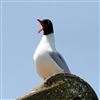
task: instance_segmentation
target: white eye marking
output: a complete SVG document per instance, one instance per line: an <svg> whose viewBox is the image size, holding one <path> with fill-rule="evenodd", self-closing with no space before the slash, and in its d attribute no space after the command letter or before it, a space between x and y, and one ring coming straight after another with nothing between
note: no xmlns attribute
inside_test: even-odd
<svg viewBox="0 0 100 100"><path fill-rule="evenodd" d="M50 24L49 20L48 23L49 24Z"/></svg>

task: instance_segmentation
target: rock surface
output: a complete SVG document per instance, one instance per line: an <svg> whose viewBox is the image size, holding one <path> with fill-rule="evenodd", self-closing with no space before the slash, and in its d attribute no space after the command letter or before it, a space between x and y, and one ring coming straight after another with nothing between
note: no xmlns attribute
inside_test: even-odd
<svg viewBox="0 0 100 100"><path fill-rule="evenodd" d="M80 78L74 75L66 73L63 73L55 75L50 78L45 82L43 83L45 84L40 85L38 88L34 89L26 95L22 97L21 97L17 100L98 100L98 99L94 91L89 84Z"/></svg>

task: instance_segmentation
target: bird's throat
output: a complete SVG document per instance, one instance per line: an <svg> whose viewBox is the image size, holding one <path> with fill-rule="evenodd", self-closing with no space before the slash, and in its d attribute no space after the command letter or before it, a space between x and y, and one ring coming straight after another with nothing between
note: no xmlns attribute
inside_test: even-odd
<svg viewBox="0 0 100 100"><path fill-rule="evenodd" d="M54 51L55 49L55 43L54 34L49 34L47 35L43 35L42 40L43 42L44 40L44 43L49 45Z"/></svg>

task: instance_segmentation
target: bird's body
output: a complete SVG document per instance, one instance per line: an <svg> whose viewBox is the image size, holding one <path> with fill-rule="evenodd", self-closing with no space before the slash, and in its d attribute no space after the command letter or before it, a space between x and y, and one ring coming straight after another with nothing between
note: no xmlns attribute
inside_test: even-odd
<svg viewBox="0 0 100 100"><path fill-rule="evenodd" d="M45 34L43 35L41 40L35 52L33 57L36 68L37 71L41 78L45 80L49 78L51 76L55 74L66 72L70 73L70 72L67 65L61 55L56 51L54 38L54 34L50 32L50 34L47 34L47 32L45 36Z"/></svg>
<svg viewBox="0 0 100 100"><path fill-rule="evenodd" d="M65 71L59 67L53 60L50 56L49 54L50 52L54 52L55 51L56 52L54 41L53 34L49 34L48 36L44 35L43 36L35 52L34 56L34 60L37 71L40 76L44 79L46 79L52 75L55 74L60 73Z"/></svg>

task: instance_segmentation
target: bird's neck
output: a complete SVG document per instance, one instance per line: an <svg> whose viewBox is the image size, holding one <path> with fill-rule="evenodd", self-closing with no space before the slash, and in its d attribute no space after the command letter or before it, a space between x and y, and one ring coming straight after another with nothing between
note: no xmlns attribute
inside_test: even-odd
<svg viewBox="0 0 100 100"><path fill-rule="evenodd" d="M54 34L52 32L51 34L45 35L42 36L42 41L46 44L50 46L54 51L55 49L55 43Z"/></svg>

